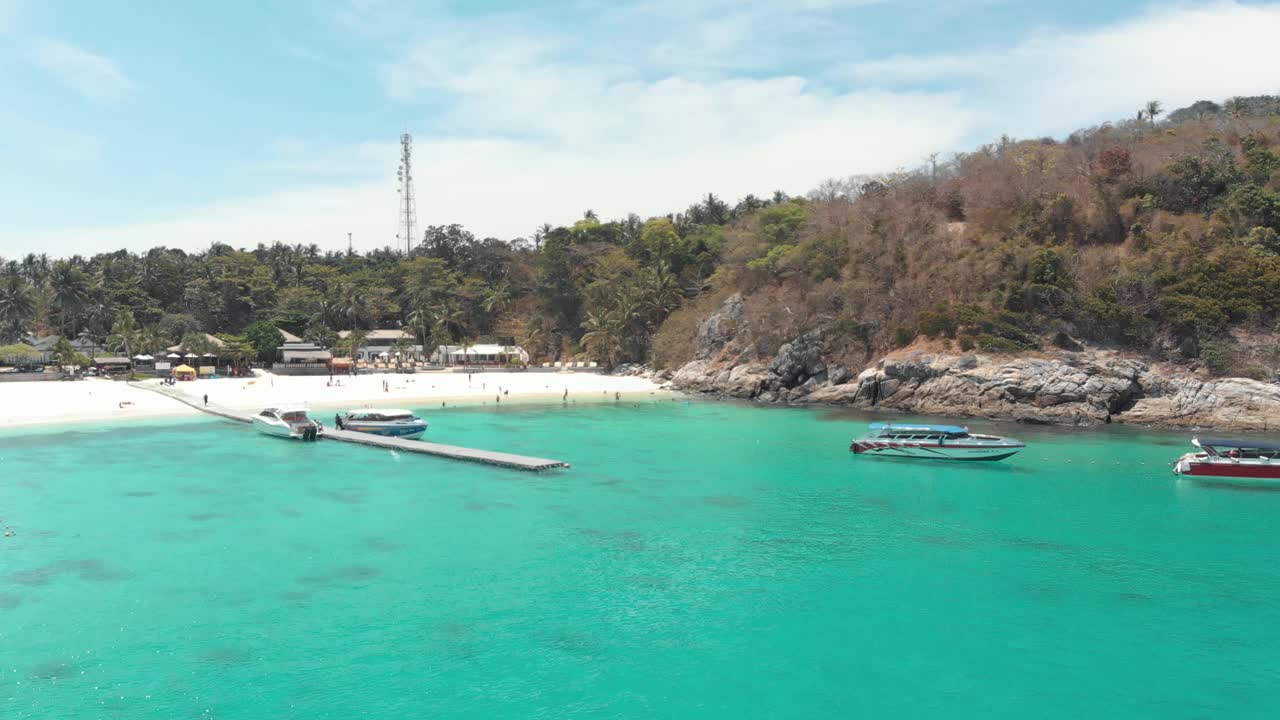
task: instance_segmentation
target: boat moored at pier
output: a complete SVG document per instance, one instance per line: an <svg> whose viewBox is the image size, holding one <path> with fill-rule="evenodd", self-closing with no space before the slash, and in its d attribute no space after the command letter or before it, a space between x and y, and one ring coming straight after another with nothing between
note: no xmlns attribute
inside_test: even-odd
<svg viewBox="0 0 1280 720"><path fill-rule="evenodd" d="M979 461L996 461L1010 457L1024 448L1024 443L1010 438L969 433L968 428L948 425L873 423L868 434L853 441L849 450L860 455L924 459Z"/></svg>
<svg viewBox="0 0 1280 720"><path fill-rule="evenodd" d="M1180 475L1212 481L1249 485L1259 485L1280 487L1280 443L1252 440L1212 438L1193 438L1192 442L1200 451L1183 454L1175 464L1174 472Z"/></svg>
<svg viewBox="0 0 1280 720"><path fill-rule="evenodd" d="M280 437L315 441L323 428L320 423L310 418L307 409L299 407L289 407L285 408L266 408L252 418L255 429L264 434Z"/></svg>
<svg viewBox="0 0 1280 720"><path fill-rule="evenodd" d="M335 427L342 429L389 437L398 437L408 439L418 439L425 433L428 427L427 421L416 416L412 411L401 409L359 409L337 414L335 418Z"/></svg>

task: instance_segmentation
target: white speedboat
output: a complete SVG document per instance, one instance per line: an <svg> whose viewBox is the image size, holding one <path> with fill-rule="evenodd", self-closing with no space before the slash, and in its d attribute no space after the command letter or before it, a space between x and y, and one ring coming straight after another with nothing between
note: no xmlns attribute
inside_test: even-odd
<svg viewBox="0 0 1280 720"><path fill-rule="evenodd" d="M409 439L418 439L426 432L428 425L427 421L416 416L412 411L401 409L358 409L335 415L335 424L337 428L391 437L399 437Z"/></svg>
<svg viewBox="0 0 1280 720"><path fill-rule="evenodd" d="M259 432L273 436L314 441L322 430L321 424L310 418L307 409L298 407L268 408L253 417L253 425Z"/></svg>
<svg viewBox="0 0 1280 720"><path fill-rule="evenodd" d="M1024 443L1013 439L995 436L971 434L967 428L955 426L877 423L870 425L870 433L853 441L850 448L855 454L911 458L979 461L993 461L1005 459L1015 454L1025 447Z"/></svg>

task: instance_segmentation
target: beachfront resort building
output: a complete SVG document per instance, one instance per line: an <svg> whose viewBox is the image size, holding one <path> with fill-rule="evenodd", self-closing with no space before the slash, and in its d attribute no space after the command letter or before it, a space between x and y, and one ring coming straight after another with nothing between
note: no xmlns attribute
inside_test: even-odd
<svg viewBox="0 0 1280 720"><path fill-rule="evenodd" d="M416 339L412 332L401 329L375 329L366 331L364 344L357 348L354 356L355 360L372 362L394 360L399 352L402 360L417 360L423 358L424 348ZM342 331L338 333L339 339L346 340L350 335L350 331Z"/></svg>
<svg viewBox="0 0 1280 720"><path fill-rule="evenodd" d="M285 343L277 349L278 366L281 362L286 365L327 365L333 358L332 353L316 344L299 340Z"/></svg>
<svg viewBox="0 0 1280 720"><path fill-rule="evenodd" d="M436 364L447 365L501 365L516 364L527 365L529 361L529 354L521 346L493 344L476 344L464 346L443 345L438 347L431 357L431 361Z"/></svg>
<svg viewBox="0 0 1280 720"><path fill-rule="evenodd" d="M61 336L55 334L41 337L30 336L23 338L23 343L32 346L37 353L50 359ZM73 351L91 358L104 353L105 349L103 345L86 336L67 339Z"/></svg>

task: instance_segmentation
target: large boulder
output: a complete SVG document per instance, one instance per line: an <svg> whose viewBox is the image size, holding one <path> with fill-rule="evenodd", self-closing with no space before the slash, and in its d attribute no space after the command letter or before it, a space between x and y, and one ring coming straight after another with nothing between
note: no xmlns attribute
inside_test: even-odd
<svg viewBox="0 0 1280 720"><path fill-rule="evenodd" d="M1199 427L1227 431L1272 431L1280 427L1280 385L1242 378L1227 378L1204 381L1197 378L1162 370L1144 374L1143 379L1150 384L1147 395L1137 400L1119 419L1129 423L1157 424L1184 427Z"/></svg>
<svg viewBox="0 0 1280 720"><path fill-rule="evenodd" d="M778 353L768 367L770 385L776 388L791 388L803 383L812 377L826 371L826 367L822 360L822 351L821 336L817 333L808 333L780 347Z"/></svg>
<svg viewBox="0 0 1280 720"><path fill-rule="evenodd" d="M715 388L715 380L721 371L706 360L695 360L683 366L675 373L671 379L672 384L679 389L697 392L712 392Z"/></svg>
<svg viewBox="0 0 1280 720"><path fill-rule="evenodd" d="M720 387L720 391L730 396L745 399L754 398L760 394L768 377L766 367L756 364L734 366L727 378Z"/></svg>

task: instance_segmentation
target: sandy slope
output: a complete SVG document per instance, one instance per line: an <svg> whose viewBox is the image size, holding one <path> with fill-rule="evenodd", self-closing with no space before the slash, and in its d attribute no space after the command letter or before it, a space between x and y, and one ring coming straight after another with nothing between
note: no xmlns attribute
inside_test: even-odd
<svg viewBox="0 0 1280 720"><path fill-rule="evenodd" d="M177 387L195 399L208 394L210 402L250 411L266 407L297 404L320 409L367 407L428 407L441 402L475 404L498 402L500 387L502 403L561 399L567 389L569 399L577 402L611 399L619 392L624 399L658 392L658 386L646 379L582 373L481 373L468 377L466 373L436 372L411 375L385 374L340 377L341 386L328 386L328 376L292 377L265 375L249 379L201 380L179 383ZM119 381L89 380L72 382L0 383L0 428L19 425L191 415L194 411L177 402Z"/></svg>

